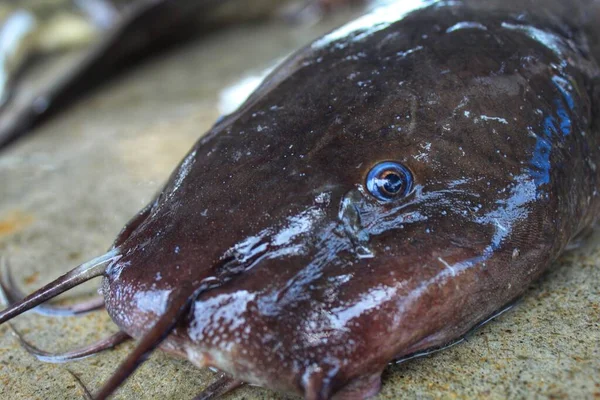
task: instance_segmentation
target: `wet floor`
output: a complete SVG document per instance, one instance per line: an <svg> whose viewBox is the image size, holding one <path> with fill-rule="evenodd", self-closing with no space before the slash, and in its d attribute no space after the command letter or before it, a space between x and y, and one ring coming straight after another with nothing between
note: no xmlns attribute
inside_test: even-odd
<svg viewBox="0 0 600 400"><path fill-rule="evenodd" d="M43 127L33 136L0 155L0 253L8 258L22 290L32 291L81 262L105 252L124 223L151 199L189 148L213 124L225 102L223 89L260 73L278 59L341 21L331 21L314 26L294 26L278 23L257 27L241 27L196 41L118 78ZM515 308L472 335L467 342L427 358L387 368L380 399L418 398L600 398L600 235L596 234L579 249L564 256L543 279L532 288ZM84 360L58 365L41 363L26 352L5 325L0 328L0 399L49 399L84 398L76 376L92 391L98 389L134 345L128 344ZM195 368L189 362L156 352L114 397L121 399L190 399L215 379L212 372ZM52 319L29 313L15 320L15 324L35 345L50 351L62 351L98 340L117 330L103 311L81 317ZM285 398L259 388L243 388L230 395L229 399L276 399ZM71 291L62 301L79 300L95 294L97 280Z"/></svg>

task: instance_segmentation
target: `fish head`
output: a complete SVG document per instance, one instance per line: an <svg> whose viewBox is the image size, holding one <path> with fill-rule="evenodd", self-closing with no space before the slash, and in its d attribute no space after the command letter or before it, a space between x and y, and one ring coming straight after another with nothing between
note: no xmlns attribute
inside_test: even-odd
<svg viewBox="0 0 600 400"><path fill-rule="evenodd" d="M108 311L117 323L134 336L140 336L168 305L169 292L186 281L199 288L188 314L166 344L198 365L212 365L244 381L324 399L362 377L380 374L387 362L444 345L458 338L524 290L536 265L547 263L558 234L552 217L557 201L546 180L548 169L538 137L522 133L544 127L543 114L561 116L551 99L539 100L541 95L530 90L533 80L544 86L552 82L551 70L538 64L555 60L551 52L533 49L536 59L527 65L479 25L449 30L462 20L451 12L445 21L447 28L425 24L429 14L405 18L401 26L382 24L373 31L355 30L323 39L290 60L237 112L227 117L193 147L138 225L118 246L123 255L108 273L103 286ZM508 30L506 34L516 43L524 39ZM522 142L516 147L511 143L512 136ZM548 96L561 95L555 87ZM497 46L495 55L486 50Z"/></svg>

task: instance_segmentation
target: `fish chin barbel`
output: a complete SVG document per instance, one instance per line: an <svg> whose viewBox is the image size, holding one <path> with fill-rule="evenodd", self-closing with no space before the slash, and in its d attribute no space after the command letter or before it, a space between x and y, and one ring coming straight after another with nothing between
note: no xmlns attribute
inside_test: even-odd
<svg viewBox="0 0 600 400"><path fill-rule="evenodd" d="M326 35L295 55L274 72L238 111L222 120L192 148L157 198L127 227L107 256L81 267L0 314L1 322L96 274L104 275L102 286L107 311L123 332L141 341L97 396L105 399L156 346L187 358L198 366L213 366L230 375L218 387L231 388L243 381L314 399L370 397L379 390L381 372L391 360L406 358L452 342L521 295L578 234L600 216L596 162L600 158L598 140L597 39L582 10L597 3L581 1L566 18L562 1L421 2L412 8L400 1Z"/></svg>

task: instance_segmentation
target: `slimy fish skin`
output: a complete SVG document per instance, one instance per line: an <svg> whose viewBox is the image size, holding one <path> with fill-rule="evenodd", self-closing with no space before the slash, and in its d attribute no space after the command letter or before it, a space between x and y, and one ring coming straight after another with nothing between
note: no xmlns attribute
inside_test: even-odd
<svg viewBox="0 0 600 400"><path fill-rule="evenodd" d="M389 363L451 344L520 297L580 233L593 225L600 214L599 184L598 75L597 1L475 1L396 1L320 38L285 61L238 110L219 121L188 153L157 197L126 226L108 253L80 266L0 313L2 323L93 277L101 275L105 309L123 333L140 342L96 396L104 400L131 374L148 353L157 347L184 357L199 367L211 366L223 372L222 378L199 398L214 398L246 382L312 400L369 398L379 392L382 372Z"/></svg>

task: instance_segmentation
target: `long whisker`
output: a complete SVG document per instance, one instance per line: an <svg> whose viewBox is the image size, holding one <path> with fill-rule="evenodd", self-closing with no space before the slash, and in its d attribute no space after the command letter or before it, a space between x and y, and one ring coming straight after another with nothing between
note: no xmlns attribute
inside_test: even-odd
<svg viewBox="0 0 600 400"><path fill-rule="evenodd" d="M225 373L221 373L221 375L218 380L214 382L205 389L192 400L213 400L218 398L236 389L244 384L244 382L234 379Z"/></svg>
<svg viewBox="0 0 600 400"><path fill-rule="evenodd" d="M50 299L90 279L103 275L106 269L105 263L114 262L120 258L119 249L114 249L101 256L82 264L54 281L28 296L20 302L11 305L0 313L0 324L1 324L28 310L33 308Z"/></svg>
<svg viewBox="0 0 600 400"><path fill-rule="evenodd" d="M78 385L82 390L83 397L87 400L93 400L92 394L90 392L84 384L78 375L77 375L73 372L67 368L66 371L71 375Z"/></svg>
<svg viewBox="0 0 600 400"><path fill-rule="evenodd" d="M38 348L24 339L23 335L15 328L13 324L9 322L9 326L27 352L34 356L41 361L51 363L61 363L86 358L99 352L113 348L131 338L130 336L123 332L118 332L108 337L84 347L74 350L62 353L53 353L47 352Z"/></svg>
<svg viewBox="0 0 600 400"><path fill-rule="evenodd" d="M94 397L98 400L104 400L116 390L139 366L147 357L171 332L175 327L181 318L189 309L189 304L196 296L193 289L188 285L174 289L170 296L166 311L157 321L153 327L143 336L137 347L133 350L101 389L99 393Z"/></svg>
<svg viewBox="0 0 600 400"><path fill-rule="evenodd" d="M79 315L104 308L104 299L100 295L91 299L68 305L52 305L42 304L34 308L32 311L45 316L59 317ZM0 257L0 287L5 293L8 304L12 304L22 300L26 295L19 290L16 284L6 257Z"/></svg>

